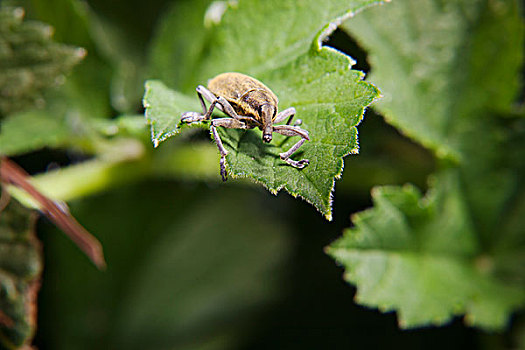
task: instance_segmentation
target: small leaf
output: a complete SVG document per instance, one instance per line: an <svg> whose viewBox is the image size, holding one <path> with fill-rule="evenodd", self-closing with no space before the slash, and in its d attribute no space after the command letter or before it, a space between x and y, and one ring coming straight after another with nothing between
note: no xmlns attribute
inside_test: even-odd
<svg viewBox="0 0 525 350"><path fill-rule="evenodd" d="M161 81L153 80L148 80L145 85L145 93L143 103L146 110L145 114L147 122L151 125L151 137L154 147L158 147L161 142L178 133L181 114L186 111L193 110L198 108L198 100L187 96L172 90L165 86Z"/></svg>
<svg viewBox="0 0 525 350"><path fill-rule="evenodd" d="M40 107L43 103L43 93L45 89L59 84L64 80L63 76L86 55L86 50L55 43L51 38L53 30L50 26L39 22L23 21L24 12L22 8L0 7L0 114L6 115L36 105Z"/></svg>
<svg viewBox="0 0 525 350"><path fill-rule="evenodd" d="M293 168L282 161L278 154L287 151L298 139L275 135L271 145L263 144L260 132L256 130L241 131L220 129L220 136L229 154L227 158L228 169L231 177L249 177L262 184L274 194L283 188L291 194L303 198L314 206L330 220L331 216L331 197L335 179L341 175L344 156L358 151L357 132L356 126L361 120L365 108L379 97L379 91L371 84L362 81L364 74L350 69L354 62L349 57L333 49L321 46L322 42L341 20L352 16L355 11L376 1L337 1L333 0L320 5L314 1L306 1L300 7L289 1L244 1L226 10L217 26L213 27L210 33L214 38L207 54L203 56L200 66L192 69L197 73L193 85L203 84L215 75L225 71L240 71L261 80L275 92L280 101L279 110L294 106L297 111L296 118L303 120L301 127L308 131L311 139L293 157L300 159L305 158L310 160L310 165L303 169ZM178 124L182 112L202 110L195 96L193 102L179 93L168 90L157 82L149 82L144 100L146 116L152 127L152 140L155 145L180 131ZM285 29L272 23L288 23L290 27ZM297 22L302 25L291 25Z"/></svg>
<svg viewBox="0 0 525 350"><path fill-rule="evenodd" d="M34 234L35 215L32 211L24 207L12 199L7 206L0 212L0 347L8 349L20 348L31 343L36 328L36 299L40 285L39 281L42 269L41 246ZM2 201L6 198L2 197Z"/></svg>
<svg viewBox="0 0 525 350"><path fill-rule="evenodd" d="M490 329L501 329L506 326L510 313L525 302L525 293L520 286L498 278L493 271L494 257L481 253L481 248L468 216L468 209L461 194L457 172L439 174L434 187L424 199L413 186L376 188L373 192L374 208L354 215L355 228L346 230L343 237L329 247L327 252L346 268L345 279L357 286L356 301L366 306L379 307L381 311L396 311L401 328L410 328L431 325L442 325L456 316L465 314L465 323Z"/></svg>

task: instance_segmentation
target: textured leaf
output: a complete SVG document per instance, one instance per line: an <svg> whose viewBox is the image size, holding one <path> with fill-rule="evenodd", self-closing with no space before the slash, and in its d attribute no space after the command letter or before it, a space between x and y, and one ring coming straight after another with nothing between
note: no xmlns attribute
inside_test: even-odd
<svg viewBox="0 0 525 350"><path fill-rule="evenodd" d="M440 175L435 187L424 199L412 185L403 188L389 187L378 188L373 191L374 208L354 216L355 228L349 230L327 250L337 261L346 267L345 279L357 285L356 301L367 306L378 307L383 311L397 311L400 326L406 328L443 324L455 316L465 314L466 323L491 329L499 329L505 326L512 310L525 302L525 292L522 288L495 277L492 270L493 262L491 257L481 254L481 247L468 216L468 209L462 197L457 173Z"/></svg>
<svg viewBox="0 0 525 350"><path fill-rule="evenodd" d="M276 135L271 144L263 144L260 131L220 130L220 135L228 151L227 162L229 173L234 177L249 177L262 184L274 193L283 188L294 196L299 196L311 203L330 220L331 218L331 195L335 179L341 175L344 156L358 151L356 126L361 120L365 108L379 96L378 90L372 85L362 81L364 74L350 69L354 61L336 50L321 46L322 41L342 19L350 17L357 10L377 1L334 1L325 2L305 1L298 7L294 1L243 1L226 9L218 25L212 27L209 33L211 44L197 60L201 63L195 68L194 85L203 84L218 73L229 71L238 71L253 76L268 85L280 98L279 110L294 106L297 110L296 117L303 121L302 127L309 131L311 140L304 145L294 157L310 159L310 166L300 170L287 165L279 159L279 154L289 149L298 139ZM152 127L152 139L155 145L180 131L177 125L181 112L185 111L190 101L179 94L168 90L157 82L149 82L145 96L146 116ZM201 110L195 96L192 110ZM167 95L171 96L170 101L157 105ZM274 23L281 23L288 27L275 26Z"/></svg>
<svg viewBox="0 0 525 350"><path fill-rule="evenodd" d="M146 110L146 117L147 121L151 126L151 138L156 148L163 141L179 132L180 117L183 112L199 108L199 102L195 99L168 88L161 81L153 80L146 81L144 99L143 103ZM187 125L181 125L181 127L187 127Z"/></svg>
<svg viewBox="0 0 525 350"><path fill-rule="evenodd" d="M460 158L462 141L453 136L461 131L462 123L468 118L477 118L480 111L485 110L508 112L518 92L521 63L523 59L523 24L518 8L518 1L486 0L453 1L419 0L394 1L387 6L372 8L351 21L347 21L344 26L370 53L369 61L374 66L369 80L381 87L384 97L376 106L388 121L415 140L434 150L439 157Z"/></svg>
<svg viewBox="0 0 525 350"><path fill-rule="evenodd" d="M52 41L51 37L53 30L47 25L39 22L23 21L24 10L20 8L0 7L0 114L6 115L36 105L40 107L43 103L43 91L62 82L65 74L84 57L86 50L56 43Z"/></svg>
<svg viewBox="0 0 525 350"><path fill-rule="evenodd" d="M0 347L7 349L20 348L24 345L30 344L36 327L36 299L40 284L40 278L42 267L41 247L34 234L35 217L30 210L22 206L12 199L0 214Z"/></svg>

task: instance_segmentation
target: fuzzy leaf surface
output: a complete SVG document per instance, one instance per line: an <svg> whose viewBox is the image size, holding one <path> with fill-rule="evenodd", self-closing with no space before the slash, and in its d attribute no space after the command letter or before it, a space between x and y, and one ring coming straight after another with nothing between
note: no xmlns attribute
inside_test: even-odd
<svg viewBox="0 0 525 350"><path fill-rule="evenodd" d="M227 170L232 177L248 177L262 184L274 194L283 188L292 195L301 197L313 205L330 220L331 216L331 196L336 178L341 175L344 156L358 151L357 124L361 121L364 109L379 96L378 90L371 84L362 81L364 74L350 69L353 63L349 57L335 50L321 45L323 39L343 19L352 15L359 10L378 1L334 1L320 3L313 1L304 1L298 7L296 1L242 1L227 8L218 25L212 25L206 37L210 45L194 58L200 64L193 68L195 75L190 78L195 87L222 72L236 71L250 75L264 82L279 98L279 111L292 106L297 110L296 118L303 120L301 127L309 131L311 139L294 155L294 159L310 159L310 165L303 169L296 169L284 163L279 157L279 153L285 152L297 141L297 137L289 138L275 134L271 144L263 144L259 130L219 130L220 136L229 153L227 157ZM189 102L187 98L154 82L148 82L144 101L146 116L152 127L152 140L155 145L180 131L178 120ZM160 101L163 94L170 94L172 103L162 103L159 107L153 100ZM201 111L197 98L193 97L193 108L188 110ZM287 27L274 26L281 22ZM195 55L198 50L187 50Z"/></svg>

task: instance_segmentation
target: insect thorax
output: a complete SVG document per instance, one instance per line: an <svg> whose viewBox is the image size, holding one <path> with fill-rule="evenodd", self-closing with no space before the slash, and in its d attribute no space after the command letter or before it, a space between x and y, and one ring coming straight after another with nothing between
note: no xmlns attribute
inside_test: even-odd
<svg viewBox="0 0 525 350"><path fill-rule="evenodd" d="M209 90L217 96L222 96L228 101L239 115L247 116L251 116L260 121L261 116L260 112L263 105L272 105L276 113L278 100L274 93L260 81L246 75L238 73L223 73L209 81L208 86Z"/></svg>
<svg viewBox="0 0 525 350"><path fill-rule="evenodd" d="M277 106L275 102L270 95L267 94L266 91L256 90L251 91L247 92L238 100L234 102L239 110L238 113L245 115L250 115L262 122L262 115L261 110L264 105L273 107L275 114L271 117L274 117L277 110Z"/></svg>

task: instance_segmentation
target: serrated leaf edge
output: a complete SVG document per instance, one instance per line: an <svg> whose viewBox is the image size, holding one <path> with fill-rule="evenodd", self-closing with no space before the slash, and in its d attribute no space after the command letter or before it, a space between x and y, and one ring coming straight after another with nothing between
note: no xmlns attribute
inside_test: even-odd
<svg viewBox="0 0 525 350"><path fill-rule="evenodd" d="M310 200L302 196L298 193L287 188L286 184L273 188L268 186L254 175L250 174L236 174L232 172L227 155L226 159L226 169L228 176L234 179L248 178L261 185L268 190L271 194L276 195L284 188L287 192L295 198L300 198L315 207L328 221L332 221L332 206L335 187L335 181L341 179L344 168L344 158L349 155L359 153L359 143L357 127L363 119L365 114L366 108L382 97L381 92L372 84L364 81L365 73L358 71L359 73L359 79L356 84L365 84L373 86L377 91L377 96L372 99L368 106L364 106L358 122L354 127L356 128L356 147L352 149L347 153L340 157L340 164L339 171L334 175L329 193L329 198L327 203L322 203L323 207L322 209ZM351 70L356 62L353 58L342 52L332 47L323 45L323 41L329 37L344 21L353 17L362 10L375 5L380 5L392 0L383 0L364 5L360 8L356 10L350 10L326 24L316 35L310 47L310 53L319 54L325 50L343 57L348 61L347 71ZM156 138L154 134L154 127L155 121L150 118L148 114L148 107L150 107L146 100L150 87L148 83L151 80L147 80L145 85L146 89L143 100L143 104L147 121L151 128L151 137L154 147L157 148L160 143L173 136L181 132L181 128L179 127L172 131L164 134L161 138ZM234 7L228 6L227 10ZM163 84L159 79L158 81Z"/></svg>
<svg viewBox="0 0 525 350"><path fill-rule="evenodd" d="M291 195L295 198L301 198L316 208L328 221L332 221L332 206L335 187L335 181L341 179L344 168L344 158L349 155L359 153L359 144L358 131L357 127L363 119L365 111L368 106L364 106L357 124L352 127L356 128L356 147L340 157L336 158L341 161L339 169L332 180L328 202L322 203L323 207L322 209L310 200L302 196L298 192L290 190L285 183L275 188L269 187L253 174L234 174L230 168L228 157L226 157L226 168L229 176L235 179L248 178L261 185L274 195L277 195L283 188ZM347 71L351 70L355 62L351 57L332 47L322 45L321 34L328 36L338 27L329 24L316 36L315 45L311 45L311 53L315 54L319 54L324 50L343 56L348 62ZM359 71L359 79L356 84L374 85L364 81L365 74ZM380 91L374 86L377 90L377 96L368 104L370 105L382 97ZM340 18L348 18L353 16L355 12L349 12L350 16L344 16ZM321 46L317 46L320 42Z"/></svg>

